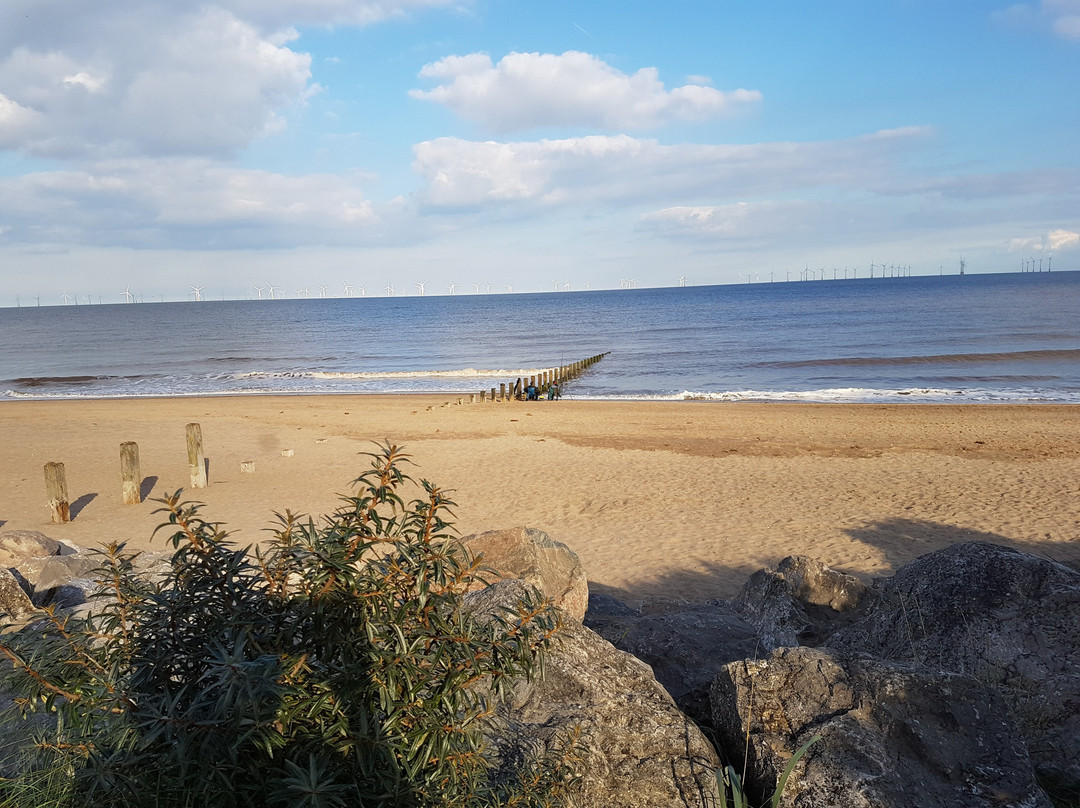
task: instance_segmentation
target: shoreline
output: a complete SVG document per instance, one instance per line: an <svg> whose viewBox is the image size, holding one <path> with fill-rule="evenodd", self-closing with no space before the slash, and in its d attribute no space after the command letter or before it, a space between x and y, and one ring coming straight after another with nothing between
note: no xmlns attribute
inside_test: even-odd
<svg viewBox="0 0 1080 808"><path fill-rule="evenodd" d="M1080 404L857 403L581 400L469 404L469 394L287 393L109 399L6 399L1 403L0 530L30 529L91 547L115 539L137 549L165 550L163 539L149 540L159 521L150 499L189 485L183 425L201 423L211 484L184 494L205 503L204 518L225 522L239 543L257 542L276 512L327 513L365 465L361 454L383 438L404 446L415 464L410 473L452 490L461 534L525 525L543 530L579 553L592 589L634 603L733 597L751 572L794 554L810 555L868 580L955 541L995 541L1080 566ZM65 463L74 519L67 525L49 524L41 467L51 460ZM120 501L119 443L139 443L144 502L125 506ZM255 473L240 472L243 462L254 462Z"/></svg>

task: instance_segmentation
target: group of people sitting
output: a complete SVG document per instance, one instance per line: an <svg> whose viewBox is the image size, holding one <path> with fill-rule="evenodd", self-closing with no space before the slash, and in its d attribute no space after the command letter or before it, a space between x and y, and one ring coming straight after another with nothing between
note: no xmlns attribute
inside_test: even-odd
<svg viewBox="0 0 1080 808"><path fill-rule="evenodd" d="M547 392L547 400L557 400L561 398L561 392L558 382L552 382L549 386ZM539 388L534 384L530 384L525 387L526 400L539 400Z"/></svg>

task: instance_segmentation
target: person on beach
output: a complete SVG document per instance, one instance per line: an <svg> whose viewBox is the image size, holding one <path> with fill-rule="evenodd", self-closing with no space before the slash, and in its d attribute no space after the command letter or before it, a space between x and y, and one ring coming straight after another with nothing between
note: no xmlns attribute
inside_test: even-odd
<svg viewBox="0 0 1080 808"><path fill-rule="evenodd" d="M537 389L535 385L529 384L526 388L526 400L532 401L533 400L538 400Z"/></svg>
<svg viewBox="0 0 1080 808"><path fill-rule="evenodd" d="M548 400L557 400L561 398L561 393L558 382L552 382L549 388L548 393Z"/></svg>

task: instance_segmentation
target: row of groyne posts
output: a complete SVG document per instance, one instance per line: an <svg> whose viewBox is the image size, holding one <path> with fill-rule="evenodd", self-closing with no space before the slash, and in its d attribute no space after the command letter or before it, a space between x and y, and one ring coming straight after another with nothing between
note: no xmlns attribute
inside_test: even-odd
<svg viewBox="0 0 1080 808"><path fill-rule="evenodd" d="M540 371L537 375L517 378L513 383L501 383L497 388L493 386L488 390L482 390L477 394L471 394L469 403L526 400L526 389L531 386L535 388L539 396L546 396L552 385L557 384L561 389L569 381L579 376L611 352L604 352L576 362ZM464 403L462 398L458 403Z"/></svg>
<svg viewBox="0 0 1080 808"><path fill-rule="evenodd" d="M49 462L44 465L45 484L51 520L55 525L71 521L71 508L68 494L65 468L63 462ZM137 443L128 441L120 444L120 461L122 488L122 500L124 504L139 504L142 500L141 488L142 480ZM186 427L186 441L191 488L204 488L207 484L207 473L201 426L197 423L188 423ZM243 465L254 464L249 462L242 465L241 471L247 471Z"/></svg>
<svg viewBox="0 0 1080 808"><path fill-rule="evenodd" d="M525 400L527 387L535 387L538 395L546 395L553 384L563 385L579 376L611 352L605 352L573 363L542 371L537 375L518 378L514 383L504 383L471 396L471 402ZM63 462L49 462L44 465L45 484L51 521L57 524L70 522L71 516L65 469ZM142 502L141 487L142 482L138 443L128 441L120 444L120 464L122 488L122 500L124 504L138 504ZM189 422L186 426L186 442L191 488L204 488L208 484L201 425ZM245 461L241 466L241 472L254 472L254 461ZM285 450L283 454L292 454L292 450Z"/></svg>

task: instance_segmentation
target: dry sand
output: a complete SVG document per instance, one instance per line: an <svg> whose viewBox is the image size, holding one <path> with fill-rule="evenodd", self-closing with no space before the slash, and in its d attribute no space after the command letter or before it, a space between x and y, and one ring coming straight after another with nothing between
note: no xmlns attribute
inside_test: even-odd
<svg viewBox="0 0 1080 808"><path fill-rule="evenodd" d="M1007 544L1080 566L1080 406L827 405L746 403L545 401L457 405L458 396L235 397L91 401L10 401L0 403L0 529L32 529L89 546L112 540L164 550L164 541L149 538L160 521L152 498L188 485L184 425L200 422L210 465L209 486L190 494L207 505L204 516L227 524L239 542L259 542L277 510L319 514L330 511L368 461L358 455L384 439L404 445L416 464L413 473L454 491L458 528L463 534L518 525L540 528L579 553L593 588L636 604L665 599L704 600L735 595L749 573L793 554L811 555L870 580L921 555L957 541L983 540ZM75 517L66 525L49 524L42 469L47 460L64 462ZM120 504L119 443L138 442L146 500L137 506ZM255 473L240 473L243 461L255 461Z"/></svg>

